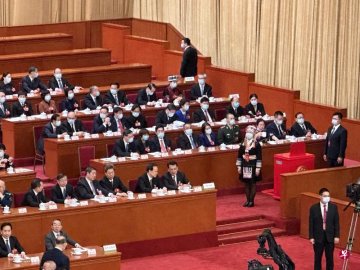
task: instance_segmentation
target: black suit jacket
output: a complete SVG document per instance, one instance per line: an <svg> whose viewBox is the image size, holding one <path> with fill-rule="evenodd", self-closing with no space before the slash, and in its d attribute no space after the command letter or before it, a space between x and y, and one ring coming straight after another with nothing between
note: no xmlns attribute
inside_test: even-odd
<svg viewBox="0 0 360 270"><path fill-rule="evenodd" d="M11 250L12 250L16 249L18 252L19 253L23 252L24 250L15 236L10 236L9 241L10 246ZM5 242L1 236L0 239L0 257L7 257L9 253L6 246Z"/></svg>
<svg viewBox="0 0 360 270"><path fill-rule="evenodd" d="M309 239L315 239L315 242L324 242L323 217L321 211L320 203L316 203L310 208L309 223ZM333 243L335 238L339 238L340 232L339 219L338 210L336 205L328 202L328 208L326 218L326 238L328 242Z"/></svg>
<svg viewBox="0 0 360 270"><path fill-rule="evenodd" d="M158 112L156 116L155 125L157 125L161 124L166 126L167 125L172 123L176 120L178 120L178 118L176 114L174 114L174 116L169 118L165 110Z"/></svg>
<svg viewBox="0 0 360 270"><path fill-rule="evenodd" d="M292 125L290 133L294 136L297 137L301 137L306 136L308 130L309 131L310 131L312 134L317 133L316 129L312 126L310 122L304 120L305 130L296 122Z"/></svg>
<svg viewBox="0 0 360 270"><path fill-rule="evenodd" d="M44 203L48 202L48 199L45 197L44 192L44 191L37 194L37 196L31 188L25 195L22 204L23 206L38 207L40 203Z"/></svg>
<svg viewBox="0 0 360 270"><path fill-rule="evenodd" d="M141 113L136 119L135 117L131 115L125 118L124 123L125 124L125 128L129 129L132 128L138 128L136 129L146 128L147 126L147 122L145 118ZM136 124L137 121L140 125L138 127Z"/></svg>
<svg viewBox="0 0 360 270"><path fill-rule="evenodd" d="M126 150L123 138L121 138L117 140L113 148L113 155L117 156L118 157L126 157L131 155L131 153L133 153L137 152L136 149L135 142L130 143L129 142L127 152Z"/></svg>
<svg viewBox="0 0 360 270"><path fill-rule="evenodd" d="M66 98L62 100L60 104L60 111L64 111L65 110L70 111L74 111L76 109L80 109L80 108L79 104L75 98L71 99L71 100L67 98ZM75 104L79 105L77 106L79 107L75 107Z"/></svg>
<svg viewBox="0 0 360 270"><path fill-rule="evenodd" d="M197 50L194 48L190 46L183 52L183 57L180 69L180 75L183 77L191 77L197 75L197 60L198 62Z"/></svg>
<svg viewBox="0 0 360 270"><path fill-rule="evenodd" d="M138 193L151 193L152 189L156 186L158 188L162 188L163 186L162 182L161 184L161 179L158 177L152 179L151 184L150 182L146 172L145 174L139 177L136 186L135 191Z"/></svg>
<svg viewBox="0 0 360 270"><path fill-rule="evenodd" d="M337 159L338 157L345 158L345 154L347 146L347 131L344 127L340 125L333 134L331 134L332 128L332 127L329 128L327 134L325 148L325 155L330 159Z"/></svg>
<svg viewBox="0 0 360 270"><path fill-rule="evenodd" d="M0 118L7 118L11 117L11 109L7 102L4 102L3 105L4 108L2 109L4 110L0 109ZM10 114L8 116L6 113L7 110Z"/></svg>
<svg viewBox="0 0 360 270"><path fill-rule="evenodd" d="M43 84L39 77L35 78L31 81L30 77L28 75L24 77L23 77L21 81L21 86L22 90L26 92L26 93L30 93L31 91L36 89L39 88L41 92L43 92L47 91L47 88L45 84Z"/></svg>
<svg viewBox="0 0 360 270"><path fill-rule="evenodd" d="M26 101L25 100L24 106L21 106L20 102L18 101L14 103L13 102L12 109L12 117L18 117L23 114L25 114L27 116L31 116L33 113L32 106L30 102ZM24 111L24 108L25 106L28 107L29 110L28 111Z"/></svg>
<svg viewBox="0 0 360 270"><path fill-rule="evenodd" d="M103 121L100 116L101 115L96 115L98 116L95 116L93 124L93 129L92 133L102 133L106 132L110 130L110 131L115 132L117 131L117 126L114 118L109 116L110 118L110 124L112 125L108 125L104 126L103 123Z"/></svg>
<svg viewBox="0 0 360 270"><path fill-rule="evenodd" d="M42 258L41 260L40 267L42 267L45 262L48 261L54 261L56 265L56 269L67 270L71 269L70 268L70 261L68 257L60 250L56 248L54 248L49 250L48 250L44 253Z"/></svg>
<svg viewBox="0 0 360 270"><path fill-rule="evenodd" d="M191 89L191 100L195 100L200 97L202 97L200 89L200 86L198 82L197 84L193 85ZM213 96L212 95L212 88L209 84L205 83L204 88L203 95L207 95L209 97Z"/></svg>
<svg viewBox="0 0 360 270"><path fill-rule="evenodd" d="M102 99L100 95L95 98L96 102L96 104L89 92L85 97L84 100L84 108L82 109L90 108L88 109L95 110L98 106L102 106L103 104L103 103Z"/></svg>
<svg viewBox="0 0 360 270"><path fill-rule="evenodd" d="M4 196L1 200L0 198L0 206L4 207L6 206L10 207L12 206L13 198L13 194L9 192L6 189L4 192Z"/></svg>
<svg viewBox="0 0 360 270"><path fill-rule="evenodd" d="M258 102L256 112L254 106L250 103L245 106L245 114L248 115L253 116L253 117L257 115L262 115L262 116L266 114L264 106L262 103L259 103Z"/></svg>
<svg viewBox="0 0 360 270"><path fill-rule="evenodd" d="M153 95L147 95L146 89L142 89L138 91L138 94L136 99L136 103L140 105L146 105L148 102L157 101L156 91Z"/></svg>
<svg viewBox="0 0 360 270"><path fill-rule="evenodd" d="M183 150L187 150L192 149L191 147L191 143L189 139L186 134L182 133L178 138L177 143L177 147L182 149ZM198 137L196 134L192 134L192 135L196 148L199 146Z"/></svg>
<svg viewBox="0 0 360 270"><path fill-rule="evenodd" d="M64 198L64 195L61 190L60 186L57 184L52 188L51 192L52 196L51 197L53 202L58 203L64 204L64 200L68 197L72 198L76 198L75 194L74 189L71 184L67 184L65 188L66 192L66 196Z"/></svg>
<svg viewBox="0 0 360 270"><path fill-rule="evenodd" d="M207 122L206 121L206 117L202 109L200 108L194 112L193 115L193 122L195 123L203 121ZM215 116L213 111L212 110L208 110L208 114L209 113L212 120L213 121L215 121Z"/></svg>
<svg viewBox="0 0 360 270"><path fill-rule="evenodd" d="M172 177L170 173L168 172L163 175L162 180L165 187L169 190L178 190L178 183L187 184L189 183L189 181L183 172L178 171L176 175L177 184L175 181Z"/></svg>
<svg viewBox="0 0 360 270"><path fill-rule="evenodd" d="M65 132L66 132L71 136L73 135L74 131L70 125L68 121L64 121L61 126L62 131ZM76 133L77 132L82 131L86 131L85 130L83 126L82 121L78 119L76 119L74 123Z"/></svg>
<svg viewBox="0 0 360 270"><path fill-rule="evenodd" d="M56 131L54 133L54 129L51 123L47 123L44 127L42 134L37 144L37 151L40 153L44 153L44 143L43 139L46 138L57 138L57 135L62 134L63 132L62 126L56 127Z"/></svg>
<svg viewBox="0 0 360 270"><path fill-rule="evenodd" d="M235 110L232 105L228 106L226 109L227 113L229 113L233 114L236 119L241 116L245 115L244 108L240 106Z"/></svg>
<svg viewBox="0 0 360 270"><path fill-rule="evenodd" d="M117 103L114 97L109 90L105 95L103 103L106 104L119 105L120 107L121 103L124 103L126 106L129 103L128 98L127 100L126 93L124 91L120 90L117 92Z"/></svg>
<svg viewBox="0 0 360 270"><path fill-rule="evenodd" d="M50 88L54 90L57 88L60 88L57 79L56 80L55 76L52 76L48 83L49 88ZM60 80L61 80L63 87L62 89L74 90L74 86L69 83L66 79L62 77Z"/></svg>
<svg viewBox="0 0 360 270"><path fill-rule="evenodd" d="M78 182L75 190L76 196L79 200L85 200L90 199L95 197L92 191L90 186L87 182L85 178L86 177L81 177ZM94 180L93 183L96 194L97 195L101 194L99 192L100 190L103 195L107 196L109 192L101 186L99 181L98 180Z"/></svg>
<svg viewBox="0 0 360 270"><path fill-rule="evenodd" d="M12 82L8 83L9 84L4 84L4 83L2 80L0 83L0 91L2 91L6 94L4 95L12 95L15 93L12 90L14 86L13 86Z"/></svg>
<svg viewBox="0 0 360 270"><path fill-rule="evenodd" d="M267 136L270 140L273 135L279 139L285 139L286 137L286 129L284 125L281 125L282 131L285 132L281 134L278 129L275 123L273 122L266 126L266 130Z"/></svg>
<svg viewBox="0 0 360 270"><path fill-rule="evenodd" d="M55 248L56 243L56 239L53 231L50 231L45 237L45 250L49 250ZM61 236L64 236L68 244L75 246L76 245L76 241L75 241L64 231L62 230L59 232Z"/></svg>
<svg viewBox="0 0 360 270"><path fill-rule="evenodd" d="M113 181L113 183L111 183L109 179L108 179L105 175L101 181L100 180L100 185L110 193L116 194L118 192L125 192L125 194L128 190L127 187L126 187L118 176L114 176Z"/></svg>
<svg viewBox="0 0 360 270"><path fill-rule="evenodd" d="M144 144L140 137L135 141L136 151L140 154L148 154L150 151L150 144L149 140L145 141L145 142ZM149 151L146 151L146 149L147 147Z"/></svg>
<svg viewBox="0 0 360 270"><path fill-rule="evenodd" d="M154 137L150 139L150 152L161 152L160 142L157 136L155 135ZM171 140L166 137L168 136L164 136L163 140L166 148L170 147L171 149Z"/></svg>

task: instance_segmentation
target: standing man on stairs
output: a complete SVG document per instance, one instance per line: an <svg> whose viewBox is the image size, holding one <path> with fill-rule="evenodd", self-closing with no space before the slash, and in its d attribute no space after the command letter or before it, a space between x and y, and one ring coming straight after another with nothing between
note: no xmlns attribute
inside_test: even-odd
<svg viewBox="0 0 360 270"><path fill-rule="evenodd" d="M180 74L183 78L186 77L192 77L197 75L197 60L198 62L197 50L191 46L191 43L189 38L183 38L181 42L181 47L184 51L183 53L183 57L180 70Z"/></svg>

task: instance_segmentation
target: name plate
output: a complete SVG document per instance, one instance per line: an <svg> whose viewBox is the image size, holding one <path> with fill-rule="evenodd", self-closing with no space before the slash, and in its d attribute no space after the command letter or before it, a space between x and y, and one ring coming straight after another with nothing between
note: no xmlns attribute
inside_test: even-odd
<svg viewBox="0 0 360 270"><path fill-rule="evenodd" d="M73 136L72 135L71 140L79 140L79 136Z"/></svg>
<svg viewBox="0 0 360 270"><path fill-rule="evenodd" d="M194 192L202 192L202 187L200 186L194 186Z"/></svg>
<svg viewBox="0 0 360 270"><path fill-rule="evenodd" d="M80 206L87 206L88 205L88 201L80 201Z"/></svg>
<svg viewBox="0 0 360 270"><path fill-rule="evenodd" d="M91 138L99 138L99 134L91 134Z"/></svg>
<svg viewBox="0 0 360 270"><path fill-rule="evenodd" d="M96 255L96 249L87 249L87 254L90 256Z"/></svg>
<svg viewBox="0 0 360 270"><path fill-rule="evenodd" d="M105 245L103 246L104 252L116 252L117 250L117 249L115 244L111 244L109 245Z"/></svg>
<svg viewBox="0 0 360 270"><path fill-rule="evenodd" d="M58 209L57 205L55 204L50 204L49 207L50 210Z"/></svg>
<svg viewBox="0 0 360 270"><path fill-rule="evenodd" d="M191 82L195 81L195 77L191 76L192 77L185 77L184 80L185 83L190 82Z"/></svg>
<svg viewBox="0 0 360 270"><path fill-rule="evenodd" d="M185 150L184 153L187 154L192 154L192 150Z"/></svg>
<svg viewBox="0 0 360 270"><path fill-rule="evenodd" d="M146 194L138 194L138 199L146 199Z"/></svg>
<svg viewBox="0 0 360 270"><path fill-rule="evenodd" d="M203 188L204 190L208 190L215 189L215 185L214 182L210 182L212 183L205 183L203 184Z"/></svg>
<svg viewBox="0 0 360 270"><path fill-rule="evenodd" d="M147 159L150 157L146 154L143 155L142 156L141 154L140 159L145 160L143 159Z"/></svg>
<svg viewBox="0 0 360 270"><path fill-rule="evenodd" d="M19 214L22 214L27 213L27 209L25 208L19 208L18 211Z"/></svg>
<svg viewBox="0 0 360 270"><path fill-rule="evenodd" d="M124 157L119 157L118 160L120 162L122 162L126 161L126 158Z"/></svg>
<svg viewBox="0 0 360 270"><path fill-rule="evenodd" d="M168 153L161 153L161 157L168 157L169 156Z"/></svg>
<svg viewBox="0 0 360 270"><path fill-rule="evenodd" d="M40 263L40 259L39 256L34 256L36 257L30 257L30 262L35 264Z"/></svg>
<svg viewBox="0 0 360 270"><path fill-rule="evenodd" d="M108 201L111 202L117 202L117 198L115 197L109 197Z"/></svg>
<svg viewBox="0 0 360 270"><path fill-rule="evenodd" d="M207 150L209 152L215 151L215 147L208 147Z"/></svg>
<svg viewBox="0 0 360 270"><path fill-rule="evenodd" d="M167 193L167 195L176 195L176 191L174 190L168 190Z"/></svg>

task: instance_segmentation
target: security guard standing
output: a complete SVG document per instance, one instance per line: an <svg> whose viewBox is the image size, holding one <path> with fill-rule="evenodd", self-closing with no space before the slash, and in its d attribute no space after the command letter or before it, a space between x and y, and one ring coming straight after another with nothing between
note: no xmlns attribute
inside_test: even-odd
<svg viewBox="0 0 360 270"><path fill-rule="evenodd" d="M227 144L225 145L231 144L235 144L239 143L239 140L240 130L239 126L235 125L235 118L233 114L229 113L226 116L226 125L220 128L218 132L218 143L221 144Z"/></svg>

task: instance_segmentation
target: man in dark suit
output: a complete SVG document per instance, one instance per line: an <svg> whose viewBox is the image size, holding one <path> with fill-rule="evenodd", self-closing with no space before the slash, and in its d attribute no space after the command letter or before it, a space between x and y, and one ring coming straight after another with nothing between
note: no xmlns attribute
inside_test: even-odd
<svg viewBox="0 0 360 270"><path fill-rule="evenodd" d="M147 165L146 169L146 173L139 177L136 186L135 191L138 193L151 193L152 189L157 188L163 188L163 184L162 184L160 179L158 176L158 167L155 163L151 163Z"/></svg>
<svg viewBox="0 0 360 270"><path fill-rule="evenodd" d="M327 134L325 148L324 156L323 157L325 161L327 161L330 167L335 167L344 165L345 154L347 146L347 131L341 124L342 119L343 115L339 112L334 112L332 119L332 127L329 128Z"/></svg>
<svg viewBox="0 0 360 270"><path fill-rule="evenodd" d="M286 137L286 129L284 124L283 123L283 113L280 111L276 111L274 114L274 122L273 122L266 126L266 130L267 136L270 140L276 141L285 139Z"/></svg>
<svg viewBox="0 0 360 270"><path fill-rule="evenodd" d="M312 126L310 122L304 120L304 114L301 112L299 112L295 114L295 120L296 122L292 125L290 133L294 136L297 137L311 137L312 134L316 134L317 133L316 129Z"/></svg>
<svg viewBox="0 0 360 270"><path fill-rule="evenodd" d="M129 102L126 96L126 93L118 88L120 87L119 83L115 82L116 83L111 83L110 88L110 90L105 94L104 101L103 103L108 105L117 106L122 106L122 107L128 104Z"/></svg>
<svg viewBox="0 0 360 270"><path fill-rule="evenodd" d="M175 105L171 103L168 105L167 105L166 109L161 111L157 113L155 123L155 125L159 125L160 124L165 126L169 124L172 124L176 119L177 121L177 116L175 113L177 109Z"/></svg>
<svg viewBox="0 0 360 270"><path fill-rule="evenodd" d="M333 270L334 268L333 256L334 248L334 244L339 243L340 228L338 210L336 205L330 202L330 194L328 189L323 188L319 190L320 199L320 203L316 203L310 208L309 221L309 235L310 241L313 245L315 254L314 267L315 270L322 270L321 263L324 250L325 250L326 262L326 270Z"/></svg>
<svg viewBox="0 0 360 270"><path fill-rule="evenodd" d="M0 246L0 257L12 257L16 254L20 254L21 258L25 258L25 252L20 243L15 236L12 236L12 227L11 223L2 223L0 229L1 229Z"/></svg>
<svg viewBox="0 0 360 270"><path fill-rule="evenodd" d="M64 236L60 236L56 238L55 243L56 243L55 248L48 250L44 253L40 263L40 267L42 267L45 262L48 261L54 261L56 265L56 269L69 270L70 268L70 262L69 258L62 252L66 249L67 243L66 239Z"/></svg>
<svg viewBox="0 0 360 270"><path fill-rule="evenodd" d="M42 82L38 76L38 69L35 67L30 67L28 71L28 75L22 78L21 83L21 90L25 91L27 93L34 93L45 92L49 90L46 86L46 85L42 83Z"/></svg>
<svg viewBox="0 0 360 270"><path fill-rule="evenodd" d="M213 112L214 111L209 110L209 100L207 97L203 97L200 101L200 108L193 113L193 122L196 123L203 121L210 123L214 122L215 120L215 116Z"/></svg>
<svg viewBox="0 0 360 270"><path fill-rule="evenodd" d="M240 107L239 97L234 97L236 96L232 97L230 101L231 103L226 109L227 113L230 113L234 115L235 119L237 119L242 116L245 115L244 109L241 105Z"/></svg>
<svg viewBox="0 0 360 270"><path fill-rule="evenodd" d="M11 117L11 111L10 107L6 101L6 97L5 92L1 91L0 92L0 118L6 118Z"/></svg>
<svg viewBox="0 0 360 270"><path fill-rule="evenodd" d="M0 180L0 205L1 207L5 207L6 206L11 207L13 200L13 194L7 191L6 189L5 182L2 180Z"/></svg>
<svg viewBox="0 0 360 270"><path fill-rule="evenodd" d="M62 76L62 72L60 68L56 68L54 71L54 73L53 77L49 80L48 84L49 88L50 88L53 90L61 89L62 90L73 90L75 87L71 84Z"/></svg>
<svg viewBox="0 0 360 270"><path fill-rule="evenodd" d="M19 92L18 95L18 100L12 104L12 117L18 117L22 115L23 114L27 116L31 116L33 113L32 107L31 103L26 100L26 94L23 92Z"/></svg>
<svg viewBox="0 0 360 270"><path fill-rule="evenodd" d="M66 199L67 200L76 198L74 190L72 186L73 185L68 184L67 177L67 176L63 174L59 174L58 176L57 174L57 184L53 187L51 191L52 195L52 199L55 203L59 203L64 204Z"/></svg>
<svg viewBox="0 0 360 270"><path fill-rule="evenodd" d="M125 130L122 137L118 140L116 142L113 149L113 155L114 155L118 157L127 157L131 156L132 153L137 153L136 148L136 146L134 142L134 135L132 131L130 130Z"/></svg>
<svg viewBox="0 0 360 270"><path fill-rule="evenodd" d="M66 232L61 229L63 229L61 221L62 220L56 219L52 221L51 230L45 237L45 250L50 250L56 247L56 238L61 236L65 238L67 243L68 244L75 247L79 248L82 246L79 244L70 237Z"/></svg>
<svg viewBox="0 0 360 270"><path fill-rule="evenodd" d="M156 136L150 139L150 152L160 152L165 153L169 151L171 151L171 141L170 139L166 137L165 133L164 126L160 124L155 127Z"/></svg>
<svg viewBox="0 0 360 270"><path fill-rule="evenodd" d="M43 139L46 138L62 138L67 134L65 130L64 132L61 126L61 119L59 114L53 114L51 117L50 122L44 126L44 128L37 144L37 151L40 153L44 153L44 144Z"/></svg>
<svg viewBox="0 0 360 270"><path fill-rule="evenodd" d="M138 94L136 100L136 104L141 105L155 106L154 105L157 100L156 91L156 85L153 83L149 83L145 89L142 89L138 91Z"/></svg>
<svg viewBox="0 0 360 270"><path fill-rule="evenodd" d="M178 190L178 187L184 184L188 184L190 182L187 178L184 173L179 171L177 162L175 161L169 161L167 164L168 172L164 174L162 178L164 186L169 190Z"/></svg>
<svg viewBox="0 0 360 270"><path fill-rule="evenodd" d="M102 106L103 104L102 97L101 99L100 92L97 86L91 86L89 89L89 93L85 96L84 101L84 108L82 109L86 109L89 108L90 110L94 110L98 107Z"/></svg>
<svg viewBox="0 0 360 270"><path fill-rule="evenodd" d="M123 134L124 130L125 130L126 120L123 114L123 112L122 108L118 107L115 107L113 110L113 119L115 123L117 128L117 132L120 132L120 134Z"/></svg>
<svg viewBox="0 0 360 270"><path fill-rule="evenodd" d="M72 136L81 136L85 131L82 121L78 119L76 119L76 115L74 111L69 111L67 115L67 120L62 123L61 127L63 132L65 132L69 135Z"/></svg>
<svg viewBox="0 0 360 270"><path fill-rule="evenodd" d="M105 176L103 178L100 182L100 185L110 193L111 193L118 196L127 196L127 191L128 191L127 187L126 187L118 176L115 176L115 172L114 167L112 164L106 164L104 167Z"/></svg>
<svg viewBox="0 0 360 270"><path fill-rule="evenodd" d="M183 38L181 42L181 47L184 51L183 53L183 57L180 69L180 74L183 78L186 77L192 77L197 75L197 60L198 62L197 50L191 46L191 42L189 38Z"/></svg>
<svg viewBox="0 0 360 270"><path fill-rule="evenodd" d="M195 100L202 97L212 97L212 87L208 84L206 82L206 74L200 74L198 77L198 84L194 84L191 89L191 100Z"/></svg>
<svg viewBox="0 0 360 270"><path fill-rule="evenodd" d="M109 117L108 109L106 106L102 106L104 107L101 107L99 115L95 116L93 124L93 132L91 133L104 133L108 131L116 132L117 130L117 126L114 118L110 116Z"/></svg>
<svg viewBox="0 0 360 270"><path fill-rule="evenodd" d="M81 200L86 200L94 198L98 195L103 195L107 196L109 192L101 186L98 180L96 180L96 171L95 169L91 167L87 167L85 171L86 174L85 177L80 177L80 178L77 184L76 191L75 190L78 199Z"/></svg>
<svg viewBox="0 0 360 270"><path fill-rule="evenodd" d="M44 192L43 182L39 178L35 178L31 183L31 187L29 191L24 195L24 198L22 204L23 206L38 207L39 207L40 203L46 203L50 201L45 197Z"/></svg>
<svg viewBox="0 0 360 270"><path fill-rule="evenodd" d="M188 123L184 125L184 133L179 136L178 139L177 143L177 147L182 149L183 150L189 150L194 149L198 147L198 138L196 134L193 134L193 131L191 127L191 124Z"/></svg>

